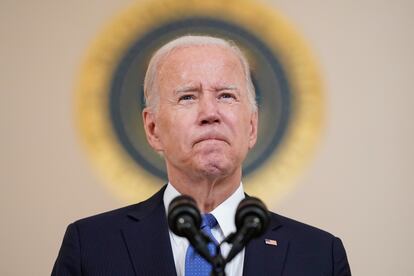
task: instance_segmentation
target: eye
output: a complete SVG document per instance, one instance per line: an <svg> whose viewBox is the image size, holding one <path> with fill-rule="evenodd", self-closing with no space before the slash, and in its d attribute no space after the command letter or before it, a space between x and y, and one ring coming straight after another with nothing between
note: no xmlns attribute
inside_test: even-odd
<svg viewBox="0 0 414 276"><path fill-rule="evenodd" d="M185 94L187 95L183 95L180 97L179 98L180 103L181 101L185 101L194 100L195 98L195 96L191 94Z"/></svg>
<svg viewBox="0 0 414 276"><path fill-rule="evenodd" d="M219 96L220 99L234 99L235 101L236 97L235 94L226 92L222 93Z"/></svg>

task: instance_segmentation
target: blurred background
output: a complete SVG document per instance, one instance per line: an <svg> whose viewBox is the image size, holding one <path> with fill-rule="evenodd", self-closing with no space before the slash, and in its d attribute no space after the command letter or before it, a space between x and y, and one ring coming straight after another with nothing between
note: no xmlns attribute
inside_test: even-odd
<svg viewBox="0 0 414 276"><path fill-rule="evenodd" d="M414 2L361 0L345 1L309 1L267 0L269 4L286 16L307 40L319 62L326 90L326 123L321 141L312 160L301 174L293 191L269 208L274 211L329 231L343 240L354 275L413 275L414 224L413 219L414 202L411 197L414 193L414 136L413 111L414 37ZM0 231L0 275L50 275L67 225L77 219L126 205L111 194L89 162L80 144L74 120L74 90L81 63L91 42L113 16L131 5L131 0L57 1L16 1L2 0L0 4L0 90L4 98L0 102L1 141L0 174L0 214L2 219Z"/></svg>

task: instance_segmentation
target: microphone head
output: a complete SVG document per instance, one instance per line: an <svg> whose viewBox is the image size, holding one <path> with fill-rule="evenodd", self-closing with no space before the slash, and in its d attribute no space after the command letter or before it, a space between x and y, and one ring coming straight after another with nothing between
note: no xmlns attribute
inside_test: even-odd
<svg viewBox="0 0 414 276"><path fill-rule="evenodd" d="M194 227L197 229L199 229L201 225L202 219L196 203L192 197L184 195L182 195L173 199L170 204L168 208L168 223L170 228L172 232L179 236L186 237L189 228Z"/></svg>
<svg viewBox="0 0 414 276"><path fill-rule="evenodd" d="M238 230L239 231L248 221L252 222L253 235L252 238L258 237L263 234L266 230L269 223L270 218L269 217L269 213L264 203L260 199L253 197L249 197L244 199L240 202L236 211L235 219L235 223Z"/></svg>

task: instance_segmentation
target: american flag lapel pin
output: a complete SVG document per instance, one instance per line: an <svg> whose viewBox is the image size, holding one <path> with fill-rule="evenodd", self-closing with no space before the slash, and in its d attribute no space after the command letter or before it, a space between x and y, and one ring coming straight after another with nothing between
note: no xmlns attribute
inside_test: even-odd
<svg viewBox="0 0 414 276"><path fill-rule="evenodd" d="M277 241L272 239L265 239L265 244L273 246L277 246Z"/></svg>

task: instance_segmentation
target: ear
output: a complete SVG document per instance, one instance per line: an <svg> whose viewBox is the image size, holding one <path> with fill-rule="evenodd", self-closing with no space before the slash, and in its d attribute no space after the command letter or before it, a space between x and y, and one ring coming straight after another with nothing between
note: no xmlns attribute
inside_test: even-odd
<svg viewBox="0 0 414 276"><path fill-rule="evenodd" d="M258 125L258 111L255 111L251 113L250 123L249 142L249 150L253 148L256 143L257 139Z"/></svg>
<svg viewBox="0 0 414 276"><path fill-rule="evenodd" d="M143 122L147 140L150 145L154 150L158 152L162 152L163 147L160 139L158 135L158 128L156 115L150 108L146 107L142 112Z"/></svg>

